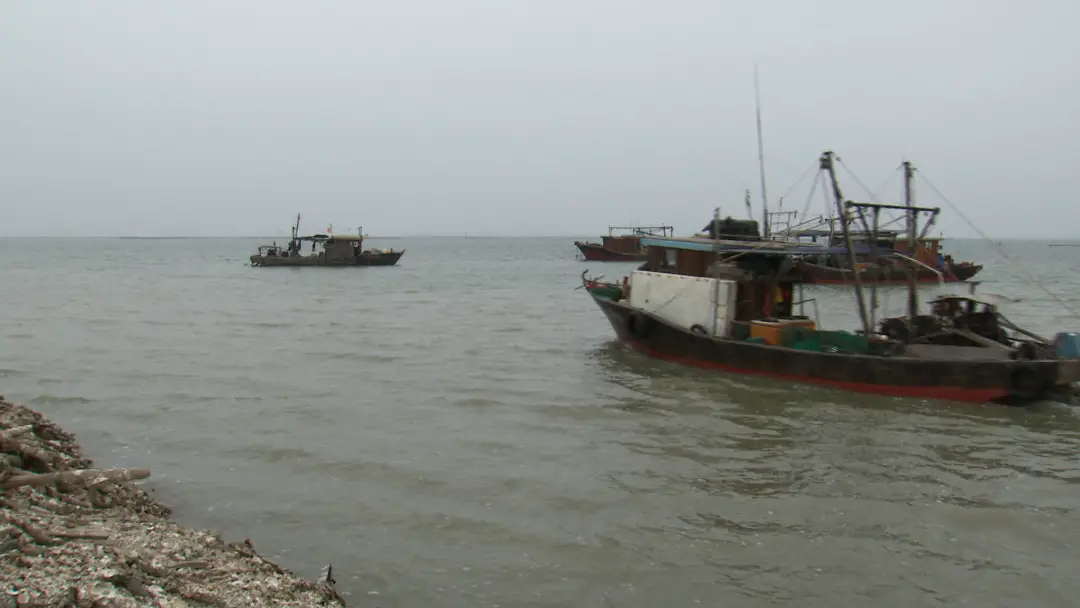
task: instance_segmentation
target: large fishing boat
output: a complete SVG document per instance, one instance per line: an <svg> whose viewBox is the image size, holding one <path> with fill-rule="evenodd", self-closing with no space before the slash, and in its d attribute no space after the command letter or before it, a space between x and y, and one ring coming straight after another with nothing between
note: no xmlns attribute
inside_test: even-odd
<svg viewBox="0 0 1080 608"><path fill-rule="evenodd" d="M943 238L921 234L913 242L905 234L882 229L873 236L878 247L888 248L917 262L913 268L908 264L896 264L892 258L880 256L875 260L859 253L852 261L845 257L809 254L798 258L796 272L802 282L817 284L853 284L857 273L862 283L880 285L905 284L913 280L917 283L955 283L970 280L982 269L981 265L969 262L957 262L942 250ZM799 243L823 244L832 247L842 247L844 238L831 211L833 204L827 193L828 186L826 176L819 170L805 208L804 215L820 181L821 192L826 194L825 215L800 219L798 211L784 210L770 212L767 198L760 95L757 66L754 67L754 78L758 155L762 203L762 238ZM904 162L901 167L905 175L905 198L911 198L910 163ZM848 230L855 242L866 241L870 236L849 225ZM750 213L750 194L747 190L746 205Z"/></svg>
<svg viewBox="0 0 1080 608"><path fill-rule="evenodd" d="M909 282L914 271L916 283L955 283L968 281L983 269L982 265L966 261L958 262L942 248L944 237L919 233L913 241L903 230L889 229L885 225L894 225L901 218L893 218L872 235L847 219L848 234L857 247L854 263L845 256L808 253L797 258L794 271L802 282L816 284L853 284L856 272L863 284L888 285L903 285ZM835 248L844 246L845 237L833 213L798 220L799 211L765 212L763 239L806 245L818 245ZM899 166L903 172L905 188L910 190L913 167L906 161ZM871 244L881 250L891 250L901 257L873 255L861 246ZM822 186L821 191L828 196L828 177L823 170L819 176ZM814 189L810 193L811 198L819 184L815 179ZM904 259L914 260L914 270L909 263ZM833 204L830 199L826 204L831 211ZM910 199L911 193L906 192L905 197Z"/></svg>
<svg viewBox="0 0 1080 608"><path fill-rule="evenodd" d="M829 176L844 239L843 246L721 240L705 238L645 238L648 262L618 283L603 283L583 277L583 285L607 317L620 340L646 355L689 365L736 373L763 375L869 393L980 402L1027 402L1069 393L1080 377L1080 335L1060 332L1050 341L1012 323L993 303L970 294L934 298L926 314L919 313L916 259L876 245L876 238L858 244L849 226L860 221L866 234L876 237L882 212L904 212L909 243L917 243L919 218L925 218L924 231L932 224L940 209L914 206L909 197L904 206L845 201L833 170L833 153L825 152L819 162ZM804 313L801 284L806 282L795 270L796 257L808 255L843 256L852 266L860 252L880 264L888 256L908 264L907 315L876 321L877 291L873 287L868 297L857 272L853 281L861 327L858 331L826 331Z"/></svg>
<svg viewBox="0 0 1080 608"><path fill-rule="evenodd" d="M816 284L853 284L857 271L863 284L894 285L904 285L910 280L908 264L894 259L886 258L876 263L869 259L868 255L857 256L853 267L847 260L827 255L808 255L797 261L796 270L805 282ZM950 254L944 253L941 246L944 237L925 236L918 239L912 248L905 234L893 231L882 231L878 236L877 248L891 249L918 262L915 279L918 283L954 283L968 281L982 269L981 265L970 262L956 262ZM820 230L803 232L792 236L796 239L817 238L834 247L843 246L843 236L835 231ZM860 241L866 235L852 234L855 241Z"/></svg>
<svg viewBox="0 0 1080 608"><path fill-rule="evenodd" d="M820 228L772 233L771 241L807 245L797 251L805 252L795 258L793 272L797 274L801 282L811 284L853 284L856 271L863 284L890 285L906 285L910 280L910 265L898 258L881 256L875 262L869 254L866 235L852 227L851 236L856 245L856 258L853 266L847 259L828 254L829 248L844 247L844 238L839 228L829 229ZM969 262L957 262L941 249L942 237L919 236L913 247L901 231L881 230L876 236L874 245L881 250L891 250L916 262L915 279L917 283L953 283L969 281L983 266ZM757 231L758 222L751 220L728 219L715 220L705 227L698 235L717 240L762 241L766 239Z"/></svg>
<svg viewBox="0 0 1080 608"><path fill-rule="evenodd" d="M250 265L255 266L394 266L404 253L404 250L382 249L372 249L364 250L362 229L358 229L358 235L334 235L329 228L327 234L316 234L308 236L299 236L300 214L292 228L292 236L287 246L282 247L275 244L259 246L257 254L250 256ZM311 245L309 254L305 255L302 250L307 243Z"/></svg>
<svg viewBox="0 0 1080 608"><path fill-rule="evenodd" d="M648 237L669 237L673 235L673 226L652 226L630 227L610 226L608 236L602 237L602 243L574 241L585 260L593 261L642 261L646 258L644 249L641 245L641 239Z"/></svg>
<svg viewBox="0 0 1080 608"><path fill-rule="evenodd" d="M824 253L828 248L844 247L843 233L834 219L820 216L795 224L798 214L794 211L778 211L765 215L765 235L760 231L758 222L750 219L713 219L697 236L718 240L758 241L769 240L786 243L824 246L820 250L810 247L799 250L807 252L796 257L793 270L801 282L815 284L852 284L856 271L864 284L889 285L904 285L910 281L911 266L900 258L885 256L872 259L866 246L870 243L883 250L891 250L904 257L915 261L915 280L919 283L951 283L968 281L983 268L970 262L957 262L941 248L942 237L918 235L913 246L902 230L879 230L872 238L855 226L849 225L851 237L855 243L856 256L854 266L846 259ZM750 211L750 199L747 191L746 204ZM784 218L786 222L777 221L778 216ZM905 172L911 167L904 163Z"/></svg>

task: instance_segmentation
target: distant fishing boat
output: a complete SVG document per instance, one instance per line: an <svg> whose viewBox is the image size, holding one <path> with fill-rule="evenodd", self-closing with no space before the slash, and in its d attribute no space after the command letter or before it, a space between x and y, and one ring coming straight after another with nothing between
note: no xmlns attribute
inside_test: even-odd
<svg viewBox="0 0 1080 608"><path fill-rule="evenodd" d="M332 226L328 228L328 234L316 234L308 236L299 236L300 215L298 214L296 224L292 229L292 236L287 246L283 248L275 244L259 246L257 254L250 256L251 266L394 266L404 254L404 250L396 251L392 249L362 249L364 237L360 228L357 235L332 235ZM301 251L305 243L311 243L311 253L305 256ZM320 245L322 250L316 251Z"/></svg>
<svg viewBox="0 0 1080 608"><path fill-rule="evenodd" d="M644 261L646 257L645 251L641 244L641 239L645 237L669 237L673 235L673 226L652 226L630 227L610 226L608 235L603 237L601 243L574 241L576 245L585 259L591 261Z"/></svg>

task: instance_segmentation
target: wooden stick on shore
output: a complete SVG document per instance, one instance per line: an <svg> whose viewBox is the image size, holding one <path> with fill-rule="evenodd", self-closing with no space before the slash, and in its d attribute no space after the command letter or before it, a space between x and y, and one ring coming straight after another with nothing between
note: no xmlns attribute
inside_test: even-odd
<svg viewBox="0 0 1080 608"><path fill-rule="evenodd" d="M34 427L31 423L31 425L25 425L2 430L0 430L0 441L7 441L33 431Z"/></svg>
<svg viewBox="0 0 1080 608"><path fill-rule="evenodd" d="M71 539L107 540L109 536L108 532L97 530L53 530L49 532L53 537Z"/></svg>
<svg viewBox="0 0 1080 608"><path fill-rule="evenodd" d="M90 486L98 485L108 482L118 482L144 479L150 477L150 470L143 468L122 468L118 469L85 469L47 473L38 475L21 475L12 477L0 484L0 489L8 489L26 486L41 486L54 484L60 481L70 482L75 481L81 481Z"/></svg>

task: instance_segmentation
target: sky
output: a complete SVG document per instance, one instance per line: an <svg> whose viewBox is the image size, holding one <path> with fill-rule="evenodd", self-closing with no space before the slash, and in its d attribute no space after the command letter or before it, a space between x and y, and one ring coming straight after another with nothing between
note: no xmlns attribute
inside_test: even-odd
<svg viewBox="0 0 1080 608"><path fill-rule="evenodd" d="M708 0L444 0L350 1L212 0L0 1L0 236L283 236L299 212L306 231L356 229L379 235L601 235L610 224L670 224L682 235L701 229L719 205L722 214L745 218L744 191L750 189L756 216L761 203L755 118L754 65L759 71L769 206L818 215L826 209L820 193L807 205L818 155L832 149L844 162L839 176L846 198L902 201L899 164L906 159L917 165L916 202L943 208L938 230L956 238L978 235L949 204L991 238L1062 238L1076 235L1073 176L1080 164L1080 1L910 0L906 2L771 0L737 3ZM949 198L942 200L922 181L923 176Z"/></svg>

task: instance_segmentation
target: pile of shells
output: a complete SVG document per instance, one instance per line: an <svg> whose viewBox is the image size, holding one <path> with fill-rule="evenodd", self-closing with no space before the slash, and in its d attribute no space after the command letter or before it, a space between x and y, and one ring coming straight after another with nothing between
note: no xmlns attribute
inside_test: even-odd
<svg viewBox="0 0 1080 608"><path fill-rule="evenodd" d="M226 544L218 535L181 527L169 519L169 511L130 482L150 476L147 469L93 469L90 461L82 457L73 437L31 409L0 399L0 607L168 607L345 606L330 577L319 583L304 581L255 553L250 541Z"/></svg>

